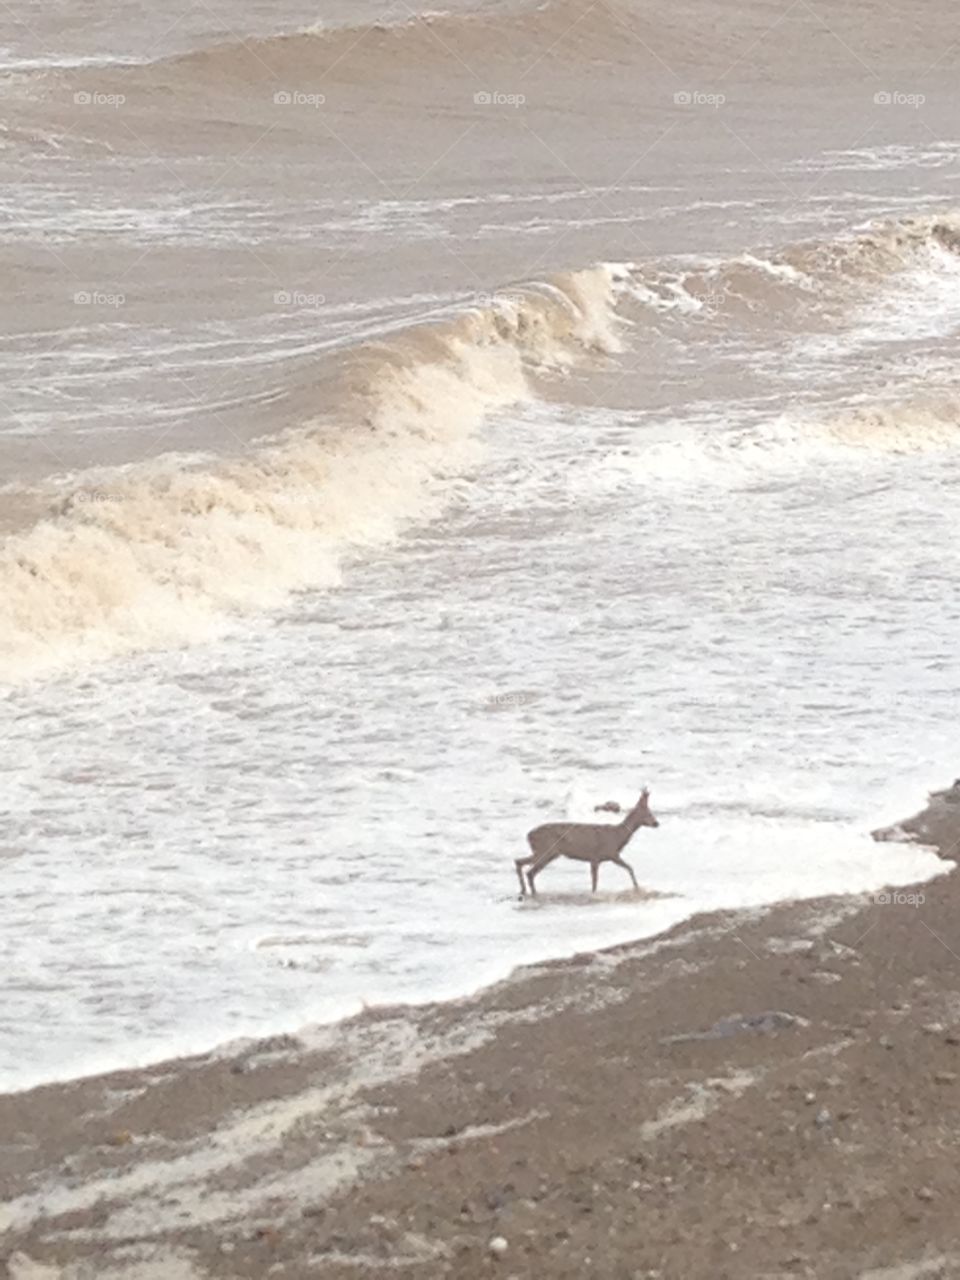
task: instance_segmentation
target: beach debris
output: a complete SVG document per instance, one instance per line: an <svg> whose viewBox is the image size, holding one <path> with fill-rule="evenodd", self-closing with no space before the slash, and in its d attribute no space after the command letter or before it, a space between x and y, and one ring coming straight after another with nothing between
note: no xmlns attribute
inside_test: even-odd
<svg viewBox="0 0 960 1280"><path fill-rule="evenodd" d="M766 950L775 954L787 955L808 953L814 950L815 944L814 940L808 938L788 937L773 937L766 940L764 946Z"/></svg>
<svg viewBox="0 0 960 1280"><path fill-rule="evenodd" d="M661 1043L666 1044L727 1038L740 1034L759 1034L776 1032L790 1028L809 1026L806 1019L784 1011L764 1011L753 1015L732 1015L719 1019L709 1030L677 1034L661 1039Z"/></svg>
<svg viewBox="0 0 960 1280"><path fill-rule="evenodd" d="M826 1128L832 1124L832 1116L829 1110L825 1107L820 1109L814 1119L814 1123L817 1128Z"/></svg>
<svg viewBox="0 0 960 1280"><path fill-rule="evenodd" d="M950 1071L939 1071L934 1076L934 1082L938 1084L951 1084L957 1082L957 1073Z"/></svg>
<svg viewBox="0 0 960 1280"><path fill-rule="evenodd" d="M129 1145L133 1140L133 1134L128 1130L124 1129L111 1134L107 1139L108 1145L116 1147Z"/></svg>
<svg viewBox="0 0 960 1280"><path fill-rule="evenodd" d="M924 1185L917 1190L916 1195L918 1199L928 1202L933 1201L936 1197L936 1193L930 1188Z"/></svg>
<svg viewBox="0 0 960 1280"><path fill-rule="evenodd" d="M827 946L835 957L851 961L855 963L859 963L859 954L855 948L828 938L824 942L825 949Z"/></svg>
<svg viewBox="0 0 960 1280"><path fill-rule="evenodd" d="M488 1250L494 1257L499 1258L504 1256L507 1252L509 1247L508 1242L503 1236L495 1236L488 1242Z"/></svg>

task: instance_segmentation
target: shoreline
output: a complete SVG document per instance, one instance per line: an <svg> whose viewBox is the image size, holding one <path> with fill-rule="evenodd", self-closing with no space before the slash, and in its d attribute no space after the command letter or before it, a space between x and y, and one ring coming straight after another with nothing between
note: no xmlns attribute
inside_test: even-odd
<svg viewBox="0 0 960 1280"><path fill-rule="evenodd" d="M0 1077L0 1101L42 1089L66 1088L111 1076L149 1073L153 1070L204 1059L234 1060L256 1051L262 1043L278 1041L308 1041L365 1016L385 1011L398 1012L448 1007L478 1000L497 987L523 979L525 973L548 966L570 964L586 955L605 955L659 941L705 920L735 915L754 915L781 906L832 899L875 900L886 890L895 897L943 876L940 869L921 881L900 882L900 887L842 893L820 893L807 897L755 902L742 906L717 906L690 911L675 922L649 932L545 954L534 960L504 962L502 972L461 990L419 998L356 1000L351 1008L320 1019L305 1020L301 1015L267 1027L199 1041L196 1036L179 1048L170 1045L165 1051L159 1042L132 1053L130 1061L111 1061L108 1050L72 1075L55 1074L20 1084L10 1084ZM595 902L641 901L656 902L681 899L681 894L648 890L605 891L600 887ZM553 905L571 898L571 892L540 891L536 899L526 899L530 908ZM899 832L901 827L890 827L890 831Z"/></svg>
<svg viewBox="0 0 960 1280"><path fill-rule="evenodd" d="M0 1096L0 1255L12 1280L84 1280L103 1276L171 1280L217 1277L376 1276L400 1264L409 1276L679 1277L960 1275L952 1207L957 1187L953 1110L960 1095L959 888L949 874L887 894L822 898L694 917L653 938L529 966L469 997L437 1004L377 1008L303 1034L237 1044L201 1055ZM875 835L929 840L948 858L960 844L960 790L947 788L920 814Z"/></svg>
<svg viewBox="0 0 960 1280"><path fill-rule="evenodd" d="M769 898L740 904L690 906L674 920L647 926L640 932L624 923L602 941L584 940L578 945L560 943L529 960L508 959L482 974L445 987L440 993L393 998L389 995L351 998L340 1011L312 1017L297 1013L267 1025L204 1035L187 1034L180 1045L170 1043L170 1036L134 1043L127 1057L123 1050L102 1049L85 1055L83 1065L67 1074L48 1068L48 1074L21 1082L12 1082L9 1076L0 1075L0 1100L49 1087L68 1087L103 1077L150 1071L161 1066L207 1058L236 1058L251 1052L259 1043L284 1039L309 1039L370 1013L440 1007L480 999L492 988L521 977L528 969L573 961L585 954L608 954L625 947L640 946L668 936L707 917L763 912L778 906L838 897L877 897L881 884L895 894L917 884L926 884L945 873L936 868L921 880L875 880L877 887L837 892L828 890L800 897ZM685 901L683 892L642 887L639 891L600 889L596 894L541 886L538 896L520 904L530 910L556 906L641 904L651 906ZM862 835L904 842L912 839L906 821ZM499 893L498 900L516 901L517 893ZM932 851L936 844L934 832L925 846ZM882 837L877 831L890 831L890 837Z"/></svg>

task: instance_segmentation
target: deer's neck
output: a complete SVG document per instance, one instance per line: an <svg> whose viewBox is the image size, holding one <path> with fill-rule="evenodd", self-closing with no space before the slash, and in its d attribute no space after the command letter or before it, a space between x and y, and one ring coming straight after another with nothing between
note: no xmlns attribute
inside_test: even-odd
<svg viewBox="0 0 960 1280"><path fill-rule="evenodd" d="M631 810L619 825L623 834L623 844L627 843L639 828L641 824L640 813Z"/></svg>

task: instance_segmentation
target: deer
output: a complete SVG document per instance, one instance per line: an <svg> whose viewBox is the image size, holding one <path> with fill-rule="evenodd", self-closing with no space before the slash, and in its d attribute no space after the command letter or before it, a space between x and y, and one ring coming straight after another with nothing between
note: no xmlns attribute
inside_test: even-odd
<svg viewBox="0 0 960 1280"><path fill-rule="evenodd" d="M549 823L536 827L526 836L532 852L529 857L515 859L515 865L521 889L521 897L526 897L528 884L530 894L536 897L535 878L547 865L562 856L591 864L592 892L597 890L599 866L604 862L612 862L628 871L635 889L639 888L633 868L619 855L640 827L657 828L660 824L649 808L649 790L644 788L635 806L628 810L620 823ZM528 868L525 885L523 868Z"/></svg>

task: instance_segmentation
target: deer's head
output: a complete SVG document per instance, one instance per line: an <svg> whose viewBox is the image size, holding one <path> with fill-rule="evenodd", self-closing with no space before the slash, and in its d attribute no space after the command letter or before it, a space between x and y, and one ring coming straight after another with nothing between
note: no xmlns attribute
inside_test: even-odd
<svg viewBox="0 0 960 1280"><path fill-rule="evenodd" d="M631 814L635 827L643 826L655 828L659 826L659 822L652 813L649 806L649 788L644 788L638 801Z"/></svg>

